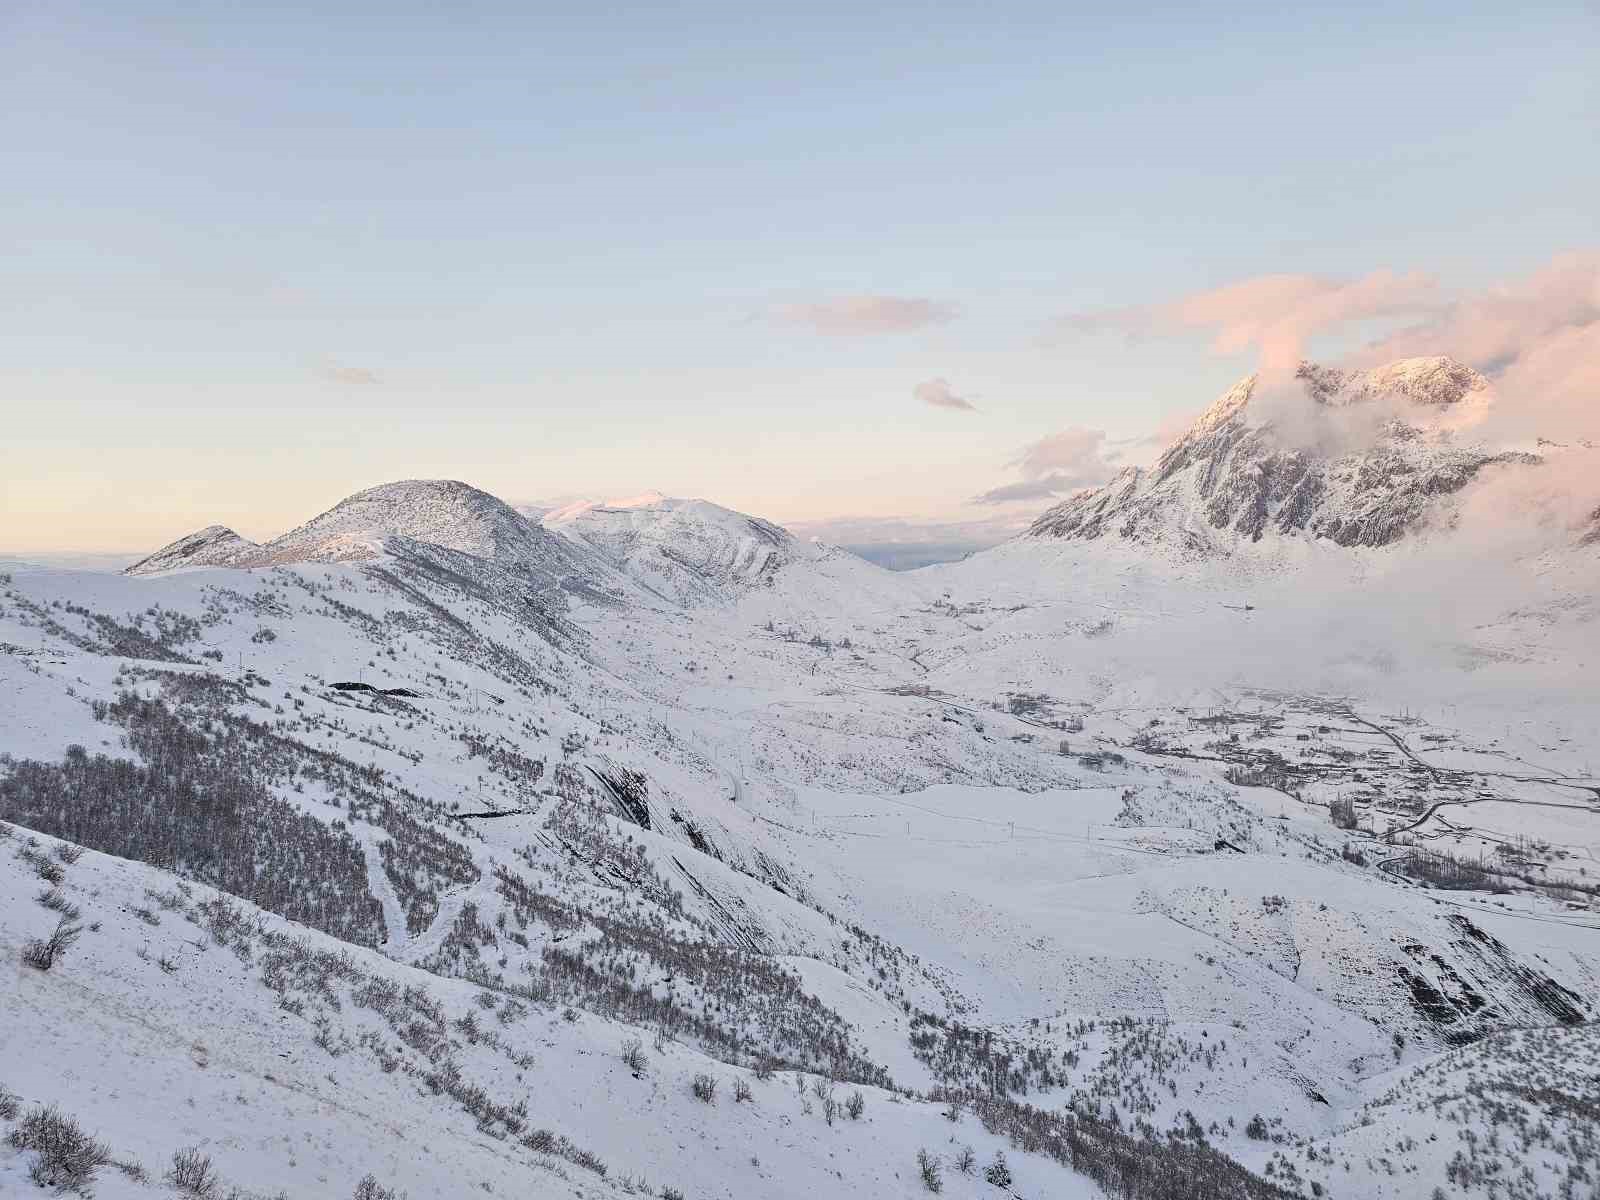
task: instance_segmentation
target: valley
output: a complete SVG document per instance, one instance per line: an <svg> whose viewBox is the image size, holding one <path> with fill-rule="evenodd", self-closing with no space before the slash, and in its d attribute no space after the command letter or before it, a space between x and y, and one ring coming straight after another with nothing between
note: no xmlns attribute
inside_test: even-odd
<svg viewBox="0 0 1600 1200"><path fill-rule="evenodd" d="M0 577L1 950L13 961L60 926L75 939L47 971L18 966L4 998L2 1086L29 1104L62 1104L121 1154L152 1163L199 1145L241 1195L348 1195L365 1173L408 1194L921 1195L1098 1196L1588 1196L1599 1165L1591 1115L1600 981L1600 700L1590 682L1597 559L1580 548L1520 559L1516 598L1453 591L1447 538L1351 545L1295 534L1200 553L1188 533L1064 536L1060 520L968 560L898 575L719 505L651 496L534 519L460 482L410 481L371 489L260 547L215 526L117 575L20 565ZM96 1195L146 1194L135 1173L104 1166ZM28 1151L0 1148L0 1184L21 1188Z"/></svg>

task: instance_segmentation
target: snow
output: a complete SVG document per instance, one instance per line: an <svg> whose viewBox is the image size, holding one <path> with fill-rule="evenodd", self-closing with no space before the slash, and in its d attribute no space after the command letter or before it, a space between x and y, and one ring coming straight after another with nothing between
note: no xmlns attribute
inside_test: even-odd
<svg viewBox="0 0 1600 1200"><path fill-rule="evenodd" d="M1600 911L1578 898L1600 875L1594 556L1550 548L1495 568L1447 538L1348 548L1324 539L1267 536L1254 552L1220 559L1126 538L1021 538L963 561L899 575L709 502L650 496L530 519L465 484L413 481L364 491L243 562L128 576L18 566L0 584L0 752L54 764L72 744L127 757L126 730L94 707L129 689L179 705L184 678L226 682L222 718L250 719L305 755L337 755L465 858L418 929L380 855L399 835L332 775L275 774L271 792L321 821L342 821L362 848L389 940L353 948L267 913L265 927L350 956L361 973L428 990L455 1020L474 1011L502 1045L455 1037L462 1076L609 1163L607 1177L499 1137L423 1082L424 1063L387 1073L363 1034L395 1040L345 989L290 1012L260 977L266 942L248 964L173 908L153 927L133 912L179 881L156 868L91 851L65 869L67 898L99 923L48 973L12 966L0 998L0 1083L33 1103L56 1102L158 1176L174 1149L199 1143L240 1187L345 1196L367 1171L417 1197L463 1192L610 1195L630 1176L695 1195L922 1195L914 1154L972 1144L981 1164L1004 1144L969 1115L952 1127L939 1105L864 1083L866 1116L829 1126L786 1071L762 1081L726 1043L686 1032L663 1047L601 1003L552 998L500 1023L505 998L560 953L627 964L652 996L754 1031L780 976L847 1035L849 1053L920 1096L945 1081L927 1046L936 1019L982 1031L1018 1061L1048 1064L1017 1099L1147 1120L1161 1133L1196 1113L1214 1145L1255 1169L1293 1170L1341 1196L1423 1195L1443 1181L1454 1145L1397 1163L1395 1141L1427 1136L1424 1097L1456 1095L1461 1070L1513 1080L1524 1046L1493 1031L1558 1024L1540 979L1564 990L1592 1023L1600 997ZM1514 868L1542 885L1439 891L1405 875L1392 833ZM21 829L0 845L0 955L54 927ZM619 947L665 937L740 951L777 972L734 1003L712 980ZM1096 1195L1086 1178L1041 1155L1010 1151L1017 1196ZM1589 1024L1541 1040L1550 1088L1578 1088ZM650 827L630 822L592 772L641 772ZM525 919L495 881L500 868L514 873L563 916ZM0 1148L0 1188L26 1193L24 1155ZM497 940L462 948L458 923L475 911ZM618 1058L629 1036L642 1039L649 1065L637 1080ZM700 1071L722 1080L715 1107L688 1095ZM1335 829L1329 805L1353 796L1358 829ZM106 1167L97 1195L143 1192ZM1273 1142L1244 1133L1256 1113L1278 1120ZM948 1194L990 1193L945 1167ZM733 1101L734 1077L749 1079L754 1102ZM1448 1131L1487 1129L1477 1109ZM1434 388L1436 364L1407 376Z"/></svg>

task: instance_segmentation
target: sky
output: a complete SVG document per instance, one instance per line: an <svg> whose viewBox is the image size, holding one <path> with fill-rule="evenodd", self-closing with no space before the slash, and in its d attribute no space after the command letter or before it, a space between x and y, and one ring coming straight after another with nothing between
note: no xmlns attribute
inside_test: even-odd
<svg viewBox="0 0 1600 1200"><path fill-rule="evenodd" d="M0 231L6 254L0 277L0 551L137 552L217 521L257 539L286 530L366 485L407 477L459 477L514 502L659 491L695 495L854 543L992 539L1068 491L1139 460L1239 377L1281 353L1352 354L1600 244L1600 11L1592 4L1089 5L363 4L214 5L11 0L0 8Z"/></svg>

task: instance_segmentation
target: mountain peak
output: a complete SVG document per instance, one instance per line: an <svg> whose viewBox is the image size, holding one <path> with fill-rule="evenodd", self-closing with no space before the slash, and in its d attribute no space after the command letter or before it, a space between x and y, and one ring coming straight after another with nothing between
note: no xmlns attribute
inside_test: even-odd
<svg viewBox="0 0 1600 1200"><path fill-rule="evenodd" d="M228 566L236 565L260 549L257 544L245 539L226 526L214 524L176 540L126 568L123 573L134 576L154 574L183 567Z"/></svg>
<svg viewBox="0 0 1600 1200"><path fill-rule="evenodd" d="M1537 461L1533 456L1456 443L1455 434L1481 416L1493 396L1488 381L1474 369L1444 357L1406 359L1369 369L1346 369L1302 362L1291 381L1271 383L1254 374L1238 382L1211 405L1151 469L1126 471L1102 487L1070 497L1038 517L1026 536L1093 540L1104 537L1174 545L1189 553L1222 554L1272 535L1327 539L1343 546L1385 546L1420 528L1489 463Z"/></svg>
<svg viewBox="0 0 1600 1200"><path fill-rule="evenodd" d="M390 537L403 537L492 560L526 541L536 527L497 498L460 480L410 479L381 484L356 492L309 522L263 545L264 558L271 563L311 560L353 561L377 557Z"/></svg>

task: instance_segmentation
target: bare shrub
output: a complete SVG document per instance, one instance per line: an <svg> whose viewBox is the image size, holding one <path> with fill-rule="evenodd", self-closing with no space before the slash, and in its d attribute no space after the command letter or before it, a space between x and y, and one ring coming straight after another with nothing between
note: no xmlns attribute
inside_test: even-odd
<svg viewBox="0 0 1600 1200"><path fill-rule="evenodd" d="M35 1158L29 1169L29 1178L39 1186L78 1191L84 1190L93 1180L97 1169L110 1161L110 1149L84 1131L76 1121L52 1105L36 1107L28 1113L7 1138L15 1149L34 1151Z"/></svg>
<svg viewBox="0 0 1600 1200"><path fill-rule="evenodd" d="M358 1182L353 1193L352 1200L404 1200L405 1193L381 1185L373 1174L369 1173Z"/></svg>
<svg viewBox="0 0 1600 1200"><path fill-rule="evenodd" d="M920 1178L926 1190L933 1193L942 1192L943 1185L940 1160L925 1149L919 1149L917 1153L917 1163Z"/></svg>
<svg viewBox="0 0 1600 1200"><path fill-rule="evenodd" d="M40 856L35 861L36 872L42 880L53 885L58 885L64 881L65 875L61 868L56 864Z"/></svg>
<svg viewBox="0 0 1600 1200"><path fill-rule="evenodd" d="M71 865L79 861L85 852L85 847L68 843L57 844L55 852L57 858L64 864Z"/></svg>
<svg viewBox="0 0 1600 1200"><path fill-rule="evenodd" d="M201 1153L198 1147L190 1147L173 1153L172 1165L165 1177L174 1188L200 1200L209 1200L216 1195L219 1181L209 1156Z"/></svg>
<svg viewBox="0 0 1600 1200"><path fill-rule="evenodd" d="M42 971L49 971L81 934L81 927L72 923L64 914L48 939L30 938L24 945L22 959L25 964Z"/></svg>
<svg viewBox="0 0 1600 1200"><path fill-rule="evenodd" d="M986 1168L984 1174L985 1180L995 1187L1002 1188L1010 1188L1012 1181L1011 1172L1003 1151L997 1150L994 1158Z"/></svg>
<svg viewBox="0 0 1600 1200"><path fill-rule="evenodd" d="M642 1041L635 1036L625 1041L622 1049L621 1060L635 1075L643 1072L647 1064Z"/></svg>
<svg viewBox="0 0 1600 1200"><path fill-rule="evenodd" d="M142 1164L132 1159L127 1160L114 1160L111 1165L121 1172L129 1179L138 1183L148 1183L148 1173ZM229 1200L234 1200L230 1195Z"/></svg>
<svg viewBox="0 0 1600 1200"><path fill-rule="evenodd" d="M691 1087L694 1097L704 1103L711 1104L715 1102L715 1096L717 1088L717 1080L708 1073L697 1073L693 1078Z"/></svg>
<svg viewBox="0 0 1600 1200"><path fill-rule="evenodd" d="M58 885L44 890L36 896L36 901L43 906L61 914L70 920L76 920L80 915L80 911L77 906L71 903Z"/></svg>
<svg viewBox="0 0 1600 1200"><path fill-rule="evenodd" d="M21 1103L20 1098L2 1086L0 1086L0 1120L13 1121L20 1111Z"/></svg>
<svg viewBox="0 0 1600 1200"><path fill-rule="evenodd" d="M774 1077L777 1067L776 1061L772 1055L764 1053L757 1058L754 1070L756 1078L765 1081Z"/></svg>
<svg viewBox="0 0 1600 1200"><path fill-rule="evenodd" d="M752 1100L753 1096L752 1090L748 1082L742 1077L737 1077L734 1082L733 1096L736 1102L748 1102Z"/></svg>
<svg viewBox="0 0 1600 1200"><path fill-rule="evenodd" d="M550 1130L541 1128L532 1130L521 1138L521 1143L534 1152L561 1157L578 1166L591 1171L603 1178L608 1174L608 1165L591 1151L579 1147L564 1135L557 1134Z"/></svg>
<svg viewBox="0 0 1600 1200"><path fill-rule="evenodd" d="M859 1120L863 1114L866 1106L864 1095L860 1090L855 1090L845 1103L845 1110L852 1120Z"/></svg>
<svg viewBox="0 0 1600 1200"><path fill-rule="evenodd" d="M969 1145L963 1145L957 1153L953 1165L958 1172L964 1175L971 1175L975 1168L976 1157L974 1149Z"/></svg>

